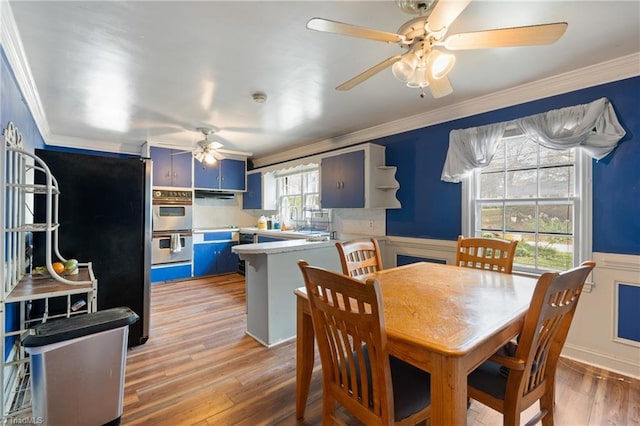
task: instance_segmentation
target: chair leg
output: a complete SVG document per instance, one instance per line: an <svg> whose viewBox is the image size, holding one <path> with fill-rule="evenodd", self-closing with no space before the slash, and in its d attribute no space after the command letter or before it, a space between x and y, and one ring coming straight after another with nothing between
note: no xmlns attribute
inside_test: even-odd
<svg viewBox="0 0 640 426"><path fill-rule="evenodd" d="M323 396L322 420L322 426L333 426L334 422L335 412L335 401L331 397Z"/></svg>
<svg viewBox="0 0 640 426"><path fill-rule="evenodd" d="M540 410L542 414L542 426L554 426L554 400L553 391L544 393L539 402L540 406Z"/></svg>

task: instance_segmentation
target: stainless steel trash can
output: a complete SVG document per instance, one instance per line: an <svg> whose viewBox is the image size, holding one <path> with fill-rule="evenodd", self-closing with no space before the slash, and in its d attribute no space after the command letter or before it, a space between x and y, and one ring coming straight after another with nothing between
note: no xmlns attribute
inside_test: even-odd
<svg viewBox="0 0 640 426"><path fill-rule="evenodd" d="M128 327L138 320L138 315L127 307L110 309L40 324L27 331L21 338L22 345L30 356L32 415L47 425L54 426L119 424L122 415Z"/></svg>

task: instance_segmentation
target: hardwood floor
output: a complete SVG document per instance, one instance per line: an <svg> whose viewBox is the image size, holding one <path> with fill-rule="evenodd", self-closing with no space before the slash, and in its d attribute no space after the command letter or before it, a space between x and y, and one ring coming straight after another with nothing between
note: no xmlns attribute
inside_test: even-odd
<svg viewBox="0 0 640 426"><path fill-rule="evenodd" d="M287 342L270 349L265 348L245 334L244 276L233 274L218 277L156 285L152 286L150 338L147 343L128 350L122 425L321 425L321 400L322 396L320 362L317 358L304 422L295 420L295 341ZM563 359L558 373L555 421L558 426L607 425L640 425L640 381L617 375L600 369ZM500 414L474 401L468 412L468 425L502 425ZM348 424L359 424L345 413L343 417Z"/></svg>

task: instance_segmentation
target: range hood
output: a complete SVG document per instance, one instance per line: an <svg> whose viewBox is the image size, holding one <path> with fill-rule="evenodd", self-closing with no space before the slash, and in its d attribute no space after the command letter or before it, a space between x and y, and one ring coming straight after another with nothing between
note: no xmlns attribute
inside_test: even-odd
<svg viewBox="0 0 640 426"><path fill-rule="evenodd" d="M203 190L195 189L194 194L195 198L204 198L227 199L231 199L235 198L235 193L231 192L211 190Z"/></svg>

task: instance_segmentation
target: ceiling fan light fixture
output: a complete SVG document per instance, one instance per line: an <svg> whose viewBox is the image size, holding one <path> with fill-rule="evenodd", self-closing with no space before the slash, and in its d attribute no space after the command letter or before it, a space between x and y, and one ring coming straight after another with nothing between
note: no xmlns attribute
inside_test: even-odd
<svg viewBox="0 0 640 426"><path fill-rule="evenodd" d="M450 71L453 67L455 63L455 56L452 54L444 53L438 50L433 49L429 53L427 57L427 65L432 78L437 79L445 77Z"/></svg>
<svg viewBox="0 0 640 426"><path fill-rule="evenodd" d="M412 52L408 52L403 55L401 59L393 64L392 68L392 72L395 78L403 82L408 82L413 76L415 72L416 68L418 64L418 59L416 55Z"/></svg>
<svg viewBox="0 0 640 426"><path fill-rule="evenodd" d="M407 87L412 88L423 88L429 85L427 73L428 72L427 68L423 67L418 67L415 71L411 79L406 83Z"/></svg>
<svg viewBox="0 0 640 426"><path fill-rule="evenodd" d="M207 164L214 164L216 161L216 159L213 153L211 152L206 152L208 153L203 153L203 162Z"/></svg>

